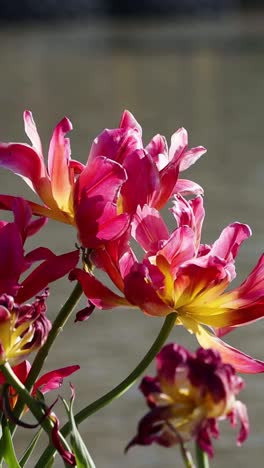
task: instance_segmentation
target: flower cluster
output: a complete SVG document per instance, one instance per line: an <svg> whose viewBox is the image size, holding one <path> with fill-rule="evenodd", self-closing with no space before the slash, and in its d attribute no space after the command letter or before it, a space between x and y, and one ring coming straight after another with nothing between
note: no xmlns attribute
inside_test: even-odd
<svg viewBox="0 0 264 468"><path fill-rule="evenodd" d="M93 140L86 164L71 159L70 139L65 135L72 129L71 121L64 117L55 128L50 143L46 165L40 138L31 112L24 111L25 132L32 143L0 143L0 166L19 174L42 201L37 203L10 195L0 195L0 209L13 211L14 222L0 221L0 367L8 363L22 385L26 382L29 375L27 355L44 347L52 326L46 315L46 301L49 284L64 276L78 281L77 287L84 292L88 300L87 307L76 314L76 321L86 320L96 308L132 307L140 310L150 317L173 317L174 325L183 327L197 338L201 347L195 355L176 345L170 345L164 348L157 357L157 376L143 378L141 389L151 409L140 423L137 435L129 445L157 443L168 446L195 438L202 449L212 456L211 436L218 435L217 420L228 418L233 425L239 418L242 426L237 442L242 443L248 435L248 421L244 405L235 399L242 386L242 381L234 372L255 373L264 372L264 362L253 358L222 341L221 337L238 327L246 325L264 317L264 254L241 285L232 289L230 285L236 276L235 260L241 245L252 234L248 225L235 222L224 228L217 240L210 245L202 243L202 230L205 213L203 199L204 191L196 182L180 178L181 174L199 159L206 151L202 146L188 148L188 134L182 127L172 135L170 145L162 135L155 135L147 145L143 144L142 129L130 112L124 111L118 128L105 130ZM25 246L28 237L37 234L49 218L70 225L76 230L78 245L70 252L56 255L45 245L26 253ZM34 398L39 387L42 393L58 387L64 377L77 370L78 366L70 366L50 373L37 380L30 394ZM57 417L52 414L53 430L50 438L66 461L74 466L75 457L67 448L59 433ZM169 230L160 211L168 204L174 227ZM9 389L9 408L16 408L16 394L10 383ZM106 286L97 276L98 269L106 273L113 286ZM67 319L61 318L54 322L53 338ZM5 385L6 374L0 374L0 384ZM78 301L70 300L65 309L72 307ZM82 252L82 268L77 265Z"/></svg>

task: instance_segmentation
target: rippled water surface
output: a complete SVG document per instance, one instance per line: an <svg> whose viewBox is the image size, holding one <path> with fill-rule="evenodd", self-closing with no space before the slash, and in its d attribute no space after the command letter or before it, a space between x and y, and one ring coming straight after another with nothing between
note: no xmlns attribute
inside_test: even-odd
<svg viewBox="0 0 264 468"><path fill-rule="evenodd" d="M72 120L74 127L71 137L73 157L85 162L92 139L105 127L116 127L123 109L127 108L133 112L143 127L145 143L156 133L162 133L168 138L180 125L188 128L191 146L202 144L208 148L208 154L189 171L187 177L194 179L205 188L206 218L203 241L212 242L225 225L236 220L248 223L253 228L253 237L243 246L238 263L238 280L242 280L255 264L264 247L264 188L263 127L264 87L264 44L263 15L225 18L202 21L124 22L107 21L57 25L31 25L4 27L0 30L0 141L27 141L23 131L22 113L25 108L32 109L46 150L53 126L66 114ZM152 343L161 325L161 320L146 317L139 311L99 311L87 322L76 324L71 320L59 338L53 353L45 364L47 369L80 362L81 370L73 379L77 394L76 410L92 401L125 377ZM137 388L132 388L124 397L89 419L80 429L99 468L182 467L176 449L165 450L159 447L135 448L124 457L123 450L128 441L135 433L137 422L146 409ZM252 426L251 439L241 448L235 448L235 431L231 431L224 422L221 427L221 438L216 444L216 457L212 466L219 468L234 466L248 468L253 458L256 465L262 466L264 441L263 410L264 377L260 375L247 378L247 388L242 395L248 406ZM230 338L230 343L257 357L264 359L263 321L236 331ZM60 253L74 246L75 234L71 228L50 222L42 234L42 239ZM6 172L0 171L1 193L15 193L33 198L20 180ZM53 318L69 291L69 284L62 280L55 292L52 288L49 312ZM184 330L174 329L172 338L195 349L196 343ZM23 444L22 436L18 433L17 439ZM63 395L69 393L65 385ZM57 466L62 466L58 459Z"/></svg>

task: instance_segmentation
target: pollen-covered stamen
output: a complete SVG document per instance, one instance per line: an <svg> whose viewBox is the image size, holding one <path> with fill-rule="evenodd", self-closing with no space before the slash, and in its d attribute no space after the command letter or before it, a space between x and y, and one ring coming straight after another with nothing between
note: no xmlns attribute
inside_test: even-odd
<svg viewBox="0 0 264 468"><path fill-rule="evenodd" d="M26 304L22 305L16 304L14 298L5 294L0 297L0 359L2 363L8 361L12 365L16 364L29 353L38 349L43 345L47 337L51 327L51 323L46 316L46 300L49 290L45 290L43 294L38 296L32 304Z"/></svg>

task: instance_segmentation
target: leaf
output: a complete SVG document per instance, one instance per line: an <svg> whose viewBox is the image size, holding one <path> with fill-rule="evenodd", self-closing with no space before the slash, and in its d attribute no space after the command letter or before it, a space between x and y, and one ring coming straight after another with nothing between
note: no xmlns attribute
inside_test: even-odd
<svg viewBox="0 0 264 468"><path fill-rule="evenodd" d="M42 432L42 427L35 435L34 437L27 448L19 462L21 468L24 467L29 458L33 451L37 443Z"/></svg>
<svg viewBox="0 0 264 468"><path fill-rule="evenodd" d="M16 456L14 449L13 443L8 424L5 417L3 417L2 424L2 430L3 432L1 442L1 453L5 461L10 468L21 468Z"/></svg>
<svg viewBox="0 0 264 468"><path fill-rule="evenodd" d="M65 401L64 402L65 407L68 413L69 418L71 427L70 439L71 441L71 447L76 458L76 464L77 468L96 468L96 467L81 436L79 432L74 418L73 409L73 403L75 397L73 387L72 389L72 396L69 407Z"/></svg>

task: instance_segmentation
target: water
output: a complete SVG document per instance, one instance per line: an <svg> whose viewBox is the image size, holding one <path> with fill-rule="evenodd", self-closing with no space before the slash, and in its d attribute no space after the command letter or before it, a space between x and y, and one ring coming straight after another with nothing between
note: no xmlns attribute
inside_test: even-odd
<svg viewBox="0 0 264 468"><path fill-rule="evenodd" d="M264 172L263 153L264 39L262 13L256 16L221 18L199 22L183 20L151 23L102 21L95 23L14 26L0 30L0 105L0 140L27 141L23 131L22 112L27 108L33 111L46 150L52 128L66 114L75 125L71 136L73 157L85 162L93 138L105 127L116 127L124 107L132 111L143 126L145 143L157 132L170 136L179 126L185 126L189 132L191 146L202 144L208 148L208 154L191 169L185 177L192 178L205 188L206 218L203 241L212 242L227 224L236 220L248 223L253 228L253 238L243 246L238 262L238 281L243 279L256 263L264 245L263 186ZM74 325L71 319L46 364L47 370L75 363L81 364L81 372L70 380L75 384L77 396L76 411L95 399L123 379L136 364L153 341L161 325L161 320L146 317L139 311L99 311L87 322ZM159 447L135 448L125 457L122 450L135 433L138 420L146 410L143 400L137 389L133 388L125 396L79 426L98 467L102 468L182 466L176 449L165 450ZM212 466L223 468L231 465L247 468L254 457L256 465L261 463L264 436L262 395L264 390L264 378L260 375L247 377L247 388L241 397L248 405L252 428L250 440L241 448L235 448L235 431L230 431L227 424L221 424L221 438L216 444L216 457ZM230 339L230 343L257 357L264 359L263 335L264 325L260 322L237 331ZM50 222L40 238L60 253L72 248L75 234L71 228ZM31 192L16 178L5 171L0 171L1 193L15 193L32 198ZM69 289L67 281L61 281L50 302L49 317L54 317ZM185 331L178 329L173 332L172 338L195 349L196 343ZM17 439L21 449L24 439L18 432ZM69 396L66 384L61 394ZM56 466L63 466L59 460Z"/></svg>

